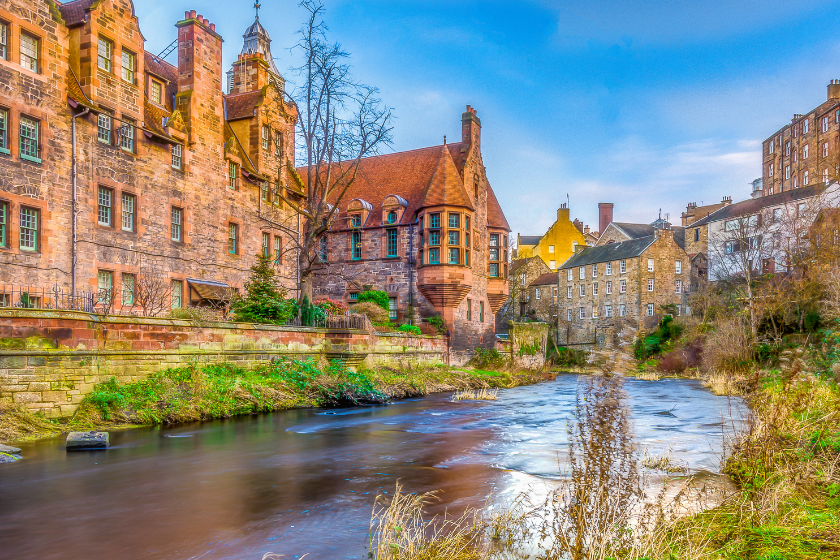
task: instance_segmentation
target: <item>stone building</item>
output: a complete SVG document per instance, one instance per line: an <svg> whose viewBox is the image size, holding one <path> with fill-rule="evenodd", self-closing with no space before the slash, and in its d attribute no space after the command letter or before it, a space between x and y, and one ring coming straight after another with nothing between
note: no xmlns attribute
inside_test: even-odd
<svg viewBox="0 0 840 560"><path fill-rule="evenodd" d="M558 317L558 272L550 272L541 275L533 281L528 287L527 307L525 315L531 318L548 323L552 327L556 325ZM553 332L553 328L548 331Z"/></svg>
<svg viewBox="0 0 840 560"><path fill-rule="evenodd" d="M648 327L655 325L665 312L691 314L687 304L686 288L690 283L689 260L681 245L675 238L674 230L667 228L653 229L652 235L607 244L581 250L560 267L558 279L559 290L557 340L558 344L602 344L611 333L617 332L626 324Z"/></svg>
<svg viewBox="0 0 840 560"><path fill-rule="evenodd" d="M512 260L511 264L510 281L510 300L505 307L505 314L508 319L512 319L516 317L523 317L528 314L530 298L529 293L532 282L552 272L541 257L536 256Z"/></svg>
<svg viewBox="0 0 840 560"><path fill-rule="evenodd" d="M682 226L685 227L707 216L723 207L732 203L732 197L728 196L723 198L720 203L699 206L694 202L687 204L686 211L681 214Z"/></svg>
<svg viewBox="0 0 840 560"><path fill-rule="evenodd" d="M359 292L369 287L387 292L390 301L391 320L416 324L420 318L441 315L450 334L453 361L465 361L475 347L492 347L495 342L495 315L507 299L509 270L507 261L509 226L487 178L481 152L481 123L474 108L468 106L461 119L462 133L461 142L366 158L362 160L354 181L340 203L339 214L321 244L322 262L313 273L313 295L352 303ZM299 174L306 177L306 169L300 168Z"/></svg>
<svg viewBox="0 0 840 560"><path fill-rule="evenodd" d="M795 114L789 123L769 136L763 143L763 163L762 180L754 182L753 196L766 196L818 183L823 184L840 179L840 80L832 80L827 87L827 100L815 108L804 114Z"/></svg>
<svg viewBox="0 0 840 560"><path fill-rule="evenodd" d="M649 237L655 234L656 230L664 226L668 227L673 233L674 237L681 246L684 241L684 228L677 226L673 226L661 219L649 224L643 224L611 222L602 232L596 245L599 246L608 244L634 240Z"/></svg>
<svg viewBox="0 0 840 560"><path fill-rule="evenodd" d="M542 236L528 236L518 235L514 258L520 259L539 256L553 272L574 253L578 245L584 246L588 243L584 233L589 233L588 225L584 228L577 219L573 223L570 219L570 210L564 202L557 211L557 219Z"/></svg>
<svg viewBox="0 0 840 560"><path fill-rule="evenodd" d="M302 192L293 177L295 111L281 99L282 79L267 66L269 37L257 20L249 31L259 36L266 52L243 51L236 63L231 94L223 95L222 40L210 21L192 11L175 24L177 67L147 51L132 1L124 0L79 0L62 4L32 0L12 0L0 7L0 86L4 92L0 107L0 280L0 285L98 292L96 300L106 306L112 297L116 307L135 308L140 290L165 287L167 308L216 299L225 287L240 287L260 251L278 255L277 264L283 278L294 278L295 259L283 255L296 220L279 203L280 190L297 197Z"/></svg>

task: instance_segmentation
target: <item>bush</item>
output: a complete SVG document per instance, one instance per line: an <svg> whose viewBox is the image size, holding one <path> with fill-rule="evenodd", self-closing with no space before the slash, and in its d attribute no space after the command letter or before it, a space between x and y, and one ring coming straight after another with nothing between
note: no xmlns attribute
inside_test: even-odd
<svg viewBox="0 0 840 560"><path fill-rule="evenodd" d="M398 327L397 332L403 332L408 333L416 335L420 335L421 331L419 327L412 325L407 324L403 324Z"/></svg>
<svg viewBox="0 0 840 560"><path fill-rule="evenodd" d="M326 316L341 315L345 314L347 311L347 307L344 303L329 299L322 299L313 303L315 307L323 310Z"/></svg>
<svg viewBox="0 0 840 560"><path fill-rule="evenodd" d="M169 314L169 318L176 319L187 320L197 322L212 322L221 320L217 311L206 307L183 307L172 309Z"/></svg>
<svg viewBox="0 0 840 560"><path fill-rule="evenodd" d="M445 334L446 330L445 323L440 315L436 315L426 319L426 322L431 325L437 330L438 334Z"/></svg>
<svg viewBox="0 0 840 560"><path fill-rule="evenodd" d="M357 303L361 303L370 302L374 303L386 311L389 311L389 299L386 292L377 290L365 290L367 291L360 292L357 297Z"/></svg>
<svg viewBox="0 0 840 560"><path fill-rule="evenodd" d="M370 319L372 323L381 323L390 321L388 311L384 309L376 303L369 301L355 304L351 309L352 312L365 315Z"/></svg>
<svg viewBox="0 0 840 560"><path fill-rule="evenodd" d="M719 318L715 329L707 334L703 352L703 364L707 369L728 372L742 372L748 370L753 362L752 337L749 326L744 318L740 317Z"/></svg>
<svg viewBox="0 0 840 560"><path fill-rule="evenodd" d="M588 364L589 353L584 350L565 347L556 347L555 351L550 357L552 364L561 367L584 367Z"/></svg>
<svg viewBox="0 0 840 560"><path fill-rule="evenodd" d="M644 360L652 356L659 354L664 350L668 350L668 341L675 341L680 335L682 331L682 326L674 321L672 316L667 315L661 319L659 326L650 335L643 339L637 339L634 346L634 351L635 357L639 360Z"/></svg>
<svg viewBox="0 0 840 560"><path fill-rule="evenodd" d="M494 348L489 349L481 348L476 348L475 353L469 364L480 369L495 368L499 368L505 366L506 362L506 357Z"/></svg>
<svg viewBox="0 0 840 560"><path fill-rule="evenodd" d="M233 318L237 321L257 323L284 324L292 318L296 311L296 301L285 299L286 291L278 286L270 257L258 253L257 261L251 268L251 274L249 281L245 283L245 295L236 297L231 303L231 310Z"/></svg>

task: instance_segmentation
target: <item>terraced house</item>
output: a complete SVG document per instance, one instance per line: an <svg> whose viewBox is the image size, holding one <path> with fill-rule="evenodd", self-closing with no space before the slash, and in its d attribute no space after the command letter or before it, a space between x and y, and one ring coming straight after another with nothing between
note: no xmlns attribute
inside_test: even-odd
<svg viewBox="0 0 840 560"><path fill-rule="evenodd" d="M271 61L270 39L258 19L245 33L245 47L227 77L229 93L223 93L222 40L212 23L192 10L176 23L171 47L159 55L148 51L131 0L79 0L63 4L49 0L11 0L0 5L0 244L0 299L15 304L18 292L35 293L38 288L55 288L51 293L92 292L91 302L98 307L142 308L153 289L165 308L213 301L228 287L238 288L246 278L258 252L272 253L283 278L294 279L296 259L283 256L297 219L279 203L281 190L298 197L301 191L293 176L295 111L281 99L284 82ZM50 301L30 302L47 307Z"/></svg>
<svg viewBox="0 0 840 560"><path fill-rule="evenodd" d="M451 336L452 357L455 362L466 360L475 347L492 347L495 342L495 315L507 298L509 273L507 259L510 229L487 177L481 154L481 123L474 108L468 106L461 119L462 141L363 159L338 216L322 243L320 269L314 274L313 291L315 297L327 297L351 303L367 286L388 292L392 321L416 323L422 318L440 314ZM300 168L299 174L306 177L306 168Z"/></svg>

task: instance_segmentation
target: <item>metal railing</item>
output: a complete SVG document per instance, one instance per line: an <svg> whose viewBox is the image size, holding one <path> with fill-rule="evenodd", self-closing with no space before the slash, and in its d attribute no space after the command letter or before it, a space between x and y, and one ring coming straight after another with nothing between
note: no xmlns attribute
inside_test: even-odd
<svg viewBox="0 0 840 560"><path fill-rule="evenodd" d="M99 293L92 291L77 291L75 296L69 291L56 285L52 287L31 287L3 284L0 287L0 308L7 307L29 309L72 310L95 313Z"/></svg>
<svg viewBox="0 0 840 560"><path fill-rule="evenodd" d="M369 318L365 315L348 312L340 315L314 316L310 321L304 322L300 317L294 317L284 325L286 326L322 328L329 329L351 329L368 330L372 328Z"/></svg>

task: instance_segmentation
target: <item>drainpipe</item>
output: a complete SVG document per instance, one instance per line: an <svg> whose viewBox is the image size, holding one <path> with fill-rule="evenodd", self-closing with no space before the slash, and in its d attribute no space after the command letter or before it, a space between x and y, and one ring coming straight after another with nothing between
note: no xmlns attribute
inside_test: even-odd
<svg viewBox="0 0 840 560"><path fill-rule="evenodd" d="M85 116L90 112L90 108L85 108L81 113L71 115L71 128L72 170L71 174L72 180L72 243L71 250L72 254L71 275L71 292L73 300L72 306L75 310L76 296L77 272L77 220L78 210L77 187L77 147L76 118Z"/></svg>
<svg viewBox="0 0 840 560"><path fill-rule="evenodd" d="M414 274L414 267L416 263L414 256L414 225L419 222L416 218L414 223L409 224L409 254L408 258L409 272L409 307L412 312L408 323L413 325L413 320L415 311L413 294Z"/></svg>

